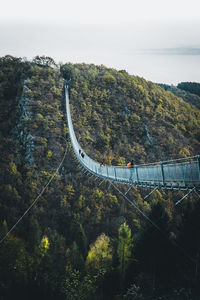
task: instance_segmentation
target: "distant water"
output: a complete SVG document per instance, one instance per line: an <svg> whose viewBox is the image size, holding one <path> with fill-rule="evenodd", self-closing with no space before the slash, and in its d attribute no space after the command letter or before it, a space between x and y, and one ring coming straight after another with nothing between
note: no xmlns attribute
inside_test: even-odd
<svg viewBox="0 0 200 300"><path fill-rule="evenodd" d="M172 84L176 85L180 82L187 81L196 82L200 82L200 55L182 55L150 54L146 54L120 55L120 57L118 53L118 57L114 55L110 60L105 62L107 66L119 68L127 70L131 74L140 76L146 79L157 83L161 83Z"/></svg>

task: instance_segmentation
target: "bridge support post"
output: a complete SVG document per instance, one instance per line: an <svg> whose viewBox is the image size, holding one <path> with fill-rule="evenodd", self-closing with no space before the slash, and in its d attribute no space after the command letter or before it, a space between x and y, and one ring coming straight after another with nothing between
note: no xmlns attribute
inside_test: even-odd
<svg viewBox="0 0 200 300"><path fill-rule="evenodd" d="M199 181L200 179L200 155L198 155L197 158L198 169L199 177Z"/></svg>
<svg viewBox="0 0 200 300"><path fill-rule="evenodd" d="M115 179L117 179L116 171L116 167L115 169L114 167Z"/></svg>
<svg viewBox="0 0 200 300"><path fill-rule="evenodd" d="M163 164L161 161L160 165L161 169L162 179L163 186L165 186L165 180L164 173Z"/></svg>
<svg viewBox="0 0 200 300"><path fill-rule="evenodd" d="M107 177L109 177L108 166L106 166L107 172Z"/></svg>
<svg viewBox="0 0 200 300"><path fill-rule="evenodd" d="M135 169L136 171L136 175L137 183L139 183L139 179L137 166Z"/></svg>

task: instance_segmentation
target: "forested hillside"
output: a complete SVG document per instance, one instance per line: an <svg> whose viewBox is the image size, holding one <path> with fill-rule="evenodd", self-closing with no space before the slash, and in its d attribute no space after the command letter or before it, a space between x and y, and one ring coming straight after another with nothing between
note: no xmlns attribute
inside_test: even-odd
<svg viewBox="0 0 200 300"><path fill-rule="evenodd" d="M193 89L190 89L186 90L180 88L180 83L177 87L173 85L161 84L157 84L166 90L169 91L178 97L182 98L182 99L190 104L196 106L199 110L200 108L200 97L196 92L195 94ZM184 85L183 86L184 88Z"/></svg>
<svg viewBox="0 0 200 300"><path fill-rule="evenodd" d="M193 94L195 94L199 96L200 96L200 84L196 82L182 82L178 84L177 88L179 88L179 89L187 91Z"/></svg>
<svg viewBox="0 0 200 300"><path fill-rule="evenodd" d="M134 200L145 215L152 220L152 224L131 206L106 182L102 184L83 175L74 159L69 141L67 147L67 155L61 169L32 208L20 221L14 229L0 244L0 299L55 299L59 300L78 299L123 299L146 300L169 299L173 300L198 299L200 278L199 269L199 259L200 241L199 237L200 215L200 207L198 195L193 192L177 208L173 204L185 194L179 191L156 191L145 201L144 196L149 193L149 189L132 188L128 194L129 199ZM70 80L70 101L72 108L72 118L77 138L87 154L99 161L104 159L107 164L124 165L132 158L137 163L144 163L189 156L198 154L200 143L200 110L158 86L139 77L131 76L124 70L118 71L101 66L68 63L58 66L50 57L36 57L32 62L10 56L0 58L0 187L0 239L4 238L6 234L35 200L56 170L63 157L67 144L61 137L68 139L68 131L66 123L63 83L64 79ZM118 185L125 192L128 188Z"/></svg>
<svg viewBox="0 0 200 300"><path fill-rule="evenodd" d="M73 118L78 137L81 136L81 143L90 155L98 157L100 155L109 156L109 152L116 152L110 154L109 162L113 163L112 158L117 160L117 164L123 163L131 157L138 163L151 162L158 160L166 160L172 158L184 157L196 154L199 148L199 131L200 119L199 111L189 105L182 100L177 98L171 93L165 92L158 86L141 78L128 75L125 71L117 71L113 69L108 69L103 66L85 65L74 65L68 64L61 67L61 71L64 76L72 76L71 95L72 103L75 103Z"/></svg>

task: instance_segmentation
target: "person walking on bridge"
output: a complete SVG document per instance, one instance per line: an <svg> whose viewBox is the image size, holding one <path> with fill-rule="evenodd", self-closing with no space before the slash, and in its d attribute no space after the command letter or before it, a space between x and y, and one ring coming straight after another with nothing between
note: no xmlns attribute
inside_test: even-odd
<svg viewBox="0 0 200 300"><path fill-rule="evenodd" d="M128 168L133 168L134 166L134 161L132 159L127 165Z"/></svg>
<svg viewBox="0 0 200 300"><path fill-rule="evenodd" d="M135 161L131 160L131 168L135 167L134 166L134 162Z"/></svg>
<svg viewBox="0 0 200 300"><path fill-rule="evenodd" d="M104 162L103 160L100 164L100 167L103 168L104 168Z"/></svg>

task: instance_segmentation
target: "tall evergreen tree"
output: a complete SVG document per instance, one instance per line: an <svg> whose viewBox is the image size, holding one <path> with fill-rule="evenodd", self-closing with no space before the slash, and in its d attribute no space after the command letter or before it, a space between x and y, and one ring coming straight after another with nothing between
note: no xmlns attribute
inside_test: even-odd
<svg viewBox="0 0 200 300"><path fill-rule="evenodd" d="M118 244L117 251L119 262L119 270L121 278L121 289L123 289L123 285L126 273L128 267L131 262L131 253L133 245L133 240L131 236L131 230L127 224L125 223L124 223L119 227L118 232Z"/></svg>

